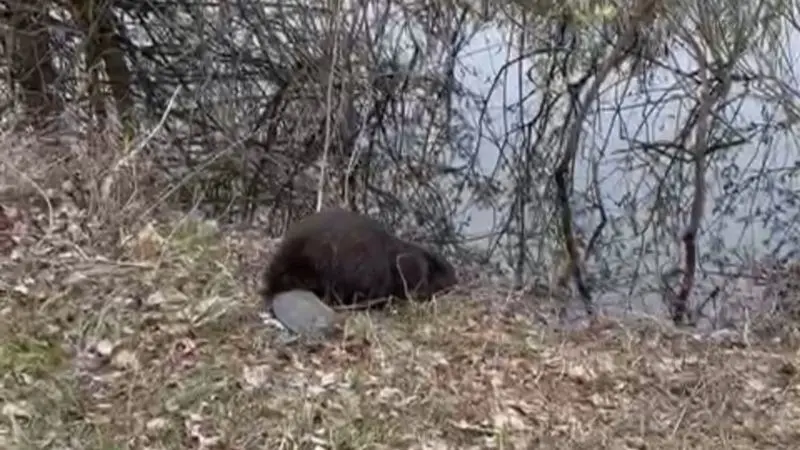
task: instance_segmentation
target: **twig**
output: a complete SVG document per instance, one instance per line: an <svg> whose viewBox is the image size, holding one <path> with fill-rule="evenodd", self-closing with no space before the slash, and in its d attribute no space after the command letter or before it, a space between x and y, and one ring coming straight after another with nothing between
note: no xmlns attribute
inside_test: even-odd
<svg viewBox="0 0 800 450"><path fill-rule="evenodd" d="M54 226L54 213L52 204L47 194L42 187L26 174L20 170L7 158L3 157L2 162L15 172L18 176L31 185L44 200L48 209L48 220L49 222L46 234L42 239L43 239L50 235Z"/></svg>
<svg viewBox="0 0 800 450"><path fill-rule="evenodd" d="M336 66L338 61L339 45L339 23L340 15L338 10L340 5L339 0L333 0L334 4L331 32L333 39L333 46L331 50L331 56L328 73L328 80L326 96L326 103L325 134L324 138L322 160L320 164L320 177L318 181L316 212L319 212L322 208L324 196L324 189L330 149L331 139L331 124L333 83L336 71Z"/></svg>
<svg viewBox="0 0 800 450"><path fill-rule="evenodd" d="M635 33L634 27L630 26L625 34L620 38L610 54L602 63L593 81L583 99L575 104L576 112L575 117L570 125L564 152L555 171L554 176L557 187L557 193L561 211L561 227L568 255L571 261L572 274L588 315L592 317L594 316L591 294L583 279L581 267L573 234L572 212L569 205L568 180L571 166L576 158L582 130L582 126L588 112L588 105L597 98L601 86L611 72L625 60L626 54Z"/></svg>
<svg viewBox="0 0 800 450"><path fill-rule="evenodd" d="M706 54L694 39L688 40L695 53L695 58L700 66L701 84L703 91L698 110L694 139L693 163L694 167L694 193L689 224L682 238L685 251L685 268L680 290L674 301L672 319L677 326L686 322L689 311L689 297L695 282L697 259L697 237L699 233L705 205L706 191L705 175L709 133L709 117L711 113L712 106L727 94L731 83L730 70L724 68L713 79L722 80L720 85L715 85L709 78L709 68L706 59Z"/></svg>
<svg viewBox="0 0 800 450"><path fill-rule="evenodd" d="M177 86L168 103L159 121L141 142L135 146L135 148L117 162L112 168L104 180L101 189L102 198L107 199L110 197L111 187L115 180L115 176L121 169L129 164L142 150L147 144L163 126L171 110L173 109L176 98L181 89L181 85Z"/></svg>

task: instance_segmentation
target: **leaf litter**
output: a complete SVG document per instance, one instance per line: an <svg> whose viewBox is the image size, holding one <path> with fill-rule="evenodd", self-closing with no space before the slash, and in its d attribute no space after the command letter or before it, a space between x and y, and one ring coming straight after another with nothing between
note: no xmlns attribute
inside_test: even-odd
<svg viewBox="0 0 800 450"><path fill-rule="evenodd" d="M657 324L609 322L605 326L561 332L544 328L537 318L499 314L488 305L507 296L489 286L439 298L433 304L401 306L395 313L354 314L347 319L342 337L314 343L287 342L259 319L258 271L268 251L241 235L186 218L172 223L151 222L105 251L88 246L81 227L54 226L63 233L33 240L15 239L14 258L5 259L0 316L0 444L4 448L141 448L428 449L545 448L552 449L789 448L800 440L800 352L788 341L749 341L748 345L729 345Z"/></svg>

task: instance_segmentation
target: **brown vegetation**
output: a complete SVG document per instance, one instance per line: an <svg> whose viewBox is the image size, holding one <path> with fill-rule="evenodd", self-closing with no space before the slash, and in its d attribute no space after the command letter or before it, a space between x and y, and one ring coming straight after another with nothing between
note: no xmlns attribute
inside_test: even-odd
<svg viewBox="0 0 800 450"><path fill-rule="evenodd" d="M767 341L729 337L722 340L679 332L656 319L637 323L607 322L605 327L559 331L544 327L529 316L495 312L509 295L496 287L474 284L429 303L407 305L394 315L349 314L340 338L314 348L281 345L275 332L256 320L261 308L250 262L263 260L270 251L267 236L220 228L212 222L181 215L158 213L97 225L59 191L43 188L44 180L30 180L55 196L44 203L59 205L52 213L30 199L20 217L29 217L25 235L11 233L17 247L2 263L3 289L0 299L0 446L4 448L57 447L96 449L113 447L184 448L342 448L367 447L406 448L685 448L776 448L797 443L800 420L796 343L791 337ZM118 235L118 240L94 240L91 236Z"/></svg>
<svg viewBox="0 0 800 450"><path fill-rule="evenodd" d="M800 441L797 266L763 266L766 293L739 275L764 253L791 260L800 241L795 162L790 157L800 114L787 43L800 31L791 10L768 4L694 1L688 5L639 0L621 6L484 1L480 12L467 2L385 1L353 2L74 2L5 2L0 8L3 23L0 134L0 448L236 448L569 449L788 448ZM406 302L390 314L342 313L337 335L317 346L292 344L260 320L263 298L298 286L327 300L351 303L382 296L433 298L427 302ZM536 282L550 274L547 294L575 286L592 326L554 326ZM610 296L617 311L630 311L660 283L654 296L666 299L666 318L610 320L603 315ZM375 219L332 211L306 217L275 247L286 226L323 205L346 205ZM434 244L429 249L394 237L411 228ZM331 308L289 312L333 317ZM512 268L514 289L505 289L506 268ZM461 268L479 272L470 283ZM448 262L437 253L447 244Z"/></svg>
<svg viewBox="0 0 800 450"><path fill-rule="evenodd" d="M719 342L674 331L664 323L612 324L604 329L553 332L522 316L504 318L488 311L488 303L502 301L506 294L489 287L402 309L398 315L375 317L356 313L348 318L342 338L311 351L278 345L273 332L256 321L256 291L245 289L235 263L239 255L253 251L252 242L233 233L220 233L208 224L187 220L161 223L135 237L136 247L158 251L117 262L101 259L116 251L89 254L91 263L75 255L52 256L31 285L22 279L3 296L0 318L0 366L3 374L0 443L5 449L50 446L94 449L114 447L185 448L311 448L316 445L339 449L359 447L412 448L686 448L787 448L797 442L800 417L796 347L790 343L753 343L744 349L738 341ZM27 264L40 260L25 255Z"/></svg>

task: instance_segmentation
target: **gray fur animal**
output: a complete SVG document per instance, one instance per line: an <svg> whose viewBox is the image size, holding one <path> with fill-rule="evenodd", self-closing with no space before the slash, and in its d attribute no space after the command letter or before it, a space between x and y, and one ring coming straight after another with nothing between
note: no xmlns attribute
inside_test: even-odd
<svg viewBox="0 0 800 450"><path fill-rule="evenodd" d="M302 314L284 309L277 314L273 302L279 294L290 291L310 291L319 299L319 303L330 305L337 309L358 309L384 306L387 298L428 300L436 293L457 284L457 279L454 268L445 258L417 244L403 240L393 235L378 221L351 211L335 208L309 215L290 226L263 276L262 297L279 321L285 322L279 315ZM322 311L319 305L310 305L308 295L296 295L297 308L304 311L302 315L314 315L305 311ZM281 308L290 303L283 295Z"/></svg>

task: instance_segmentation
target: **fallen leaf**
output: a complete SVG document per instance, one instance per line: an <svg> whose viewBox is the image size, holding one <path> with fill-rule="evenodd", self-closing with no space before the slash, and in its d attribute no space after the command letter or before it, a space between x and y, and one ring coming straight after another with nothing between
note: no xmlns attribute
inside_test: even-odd
<svg viewBox="0 0 800 450"><path fill-rule="evenodd" d="M111 363L113 367L119 369L138 370L140 366L138 359L135 353L131 351L126 349L122 349L114 356Z"/></svg>
<svg viewBox="0 0 800 450"><path fill-rule="evenodd" d="M3 405L2 410L2 414L10 419L22 418L29 419L33 416L28 407L25 403L8 402Z"/></svg>
<svg viewBox="0 0 800 450"><path fill-rule="evenodd" d="M109 340L103 339L96 343L94 346L95 351L102 357L108 357L112 354L115 347Z"/></svg>
<svg viewBox="0 0 800 450"><path fill-rule="evenodd" d="M28 295L29 291L28 287L22 284L17 284L13 289L13 291L19 294L24 295Z"/></svg>
<svg viewBox="0 0 800 450"><path fill-rule="evenodd" d="M160 431L165 429L169 427L169 422L166 418L158 417L149 420L145 426L147 430L152 431Z"/></svg>
<svg viewBox="0 0 800 450"><path fill-rule="evenodd" d="M243 370L243 378L245 382L251 389L264 386L268 377L270 371L270 367L266 365L259 365L257 366L246 366Z"/></svg>
<svg viewBox="0 0 800 450"><path fill-rule="evenodd" d="M130 245L131 248L134 255L137 259L155 259L160 253L160 251L165 241L162 236L159 235L152 224L148 224L138 233L136 237Z"/></svg>
<svg viewBox="0 0 800 450"><path fill-rule="evenodd" d="M157 291L150 294L144 302L145 305L152 307L161 305L166 302L166 297L161 291Z"/></svg>
<svg viewBox="0 0 800 450"><path fill-rule="evenodd" d="M593 381L597 377L595 373L586 367L582 365L575 364L568 366L567 371L567 375L572 379L580 383L587 383Z"/></svg>
<svg viewBox="0 0 800 450"><path fill-rule="evenodd" d="M492 423L495 429L504 429L508 431L522 431L528 428L523 417L519 412L512 408L508 408L504 411L495 413L492 417Z"/></svg>

